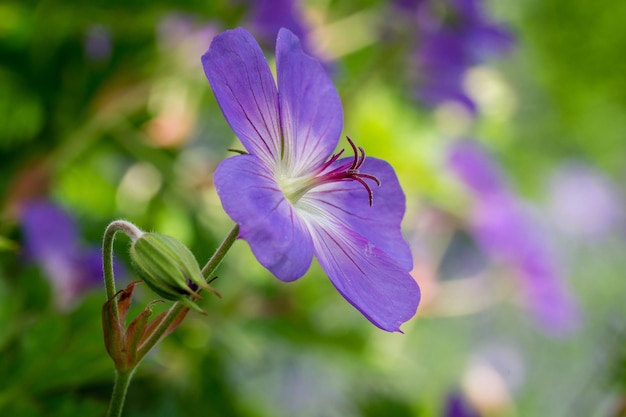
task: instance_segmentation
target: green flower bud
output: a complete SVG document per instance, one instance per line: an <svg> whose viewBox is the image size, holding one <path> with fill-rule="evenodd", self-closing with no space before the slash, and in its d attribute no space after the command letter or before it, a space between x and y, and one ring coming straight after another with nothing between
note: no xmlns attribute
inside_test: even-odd
<svg viewBox="0 0 626 417"><path fill-rule="evenodd" d="M130 254L135 271L144 282L155 292L164 299L181 302L185 305L198 311L203 312L188 296L195 298L202 298L194 291L201 287L216 293L205 281L198 264L195 258L188 248L177 240L171 237L155 233L144 233L132 243Z"/></svg>

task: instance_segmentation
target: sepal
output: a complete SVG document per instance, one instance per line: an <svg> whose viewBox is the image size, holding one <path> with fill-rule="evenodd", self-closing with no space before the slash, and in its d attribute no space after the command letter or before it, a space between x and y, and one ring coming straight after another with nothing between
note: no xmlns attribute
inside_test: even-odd
<svg viewBox="0 0 626 417"><path fill-rule="evenodd" d="M120 371L129 371L135 368L140 361L149 352L149 347L145 343L165 317L168 312L163 312L150 322L149 319L153 312L151 306L160 300L151 302L131 323L126 329L125 324L135 286L142 281L137 281L129 284L127 288L116 293L114 297L104 303L102 311L102 320L105 346L109 356L113 359L116 369ZM186 306L174 319L172 323L160 338L161 339L171 333L183 320L190 308ZM116 317L114 303L117 305L118 314Z"/></svg>

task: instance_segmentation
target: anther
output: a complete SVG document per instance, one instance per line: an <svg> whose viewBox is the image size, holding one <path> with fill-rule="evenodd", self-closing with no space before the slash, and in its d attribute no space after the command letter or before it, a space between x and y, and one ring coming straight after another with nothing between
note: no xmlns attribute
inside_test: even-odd
<svg viewBox="0 0 626 417"><path fill-rule="evenodd" d="M353 149L354 157L352 164L345 172L348 179L356 180L358 182L365 188L368 193L369 201L369 205L373 206L373 192L371 188L363 179L368 179L374 181L379 187L381 184L380 180L376 177L372 175L359 173L359 170L363 164L366 158L364 149L359 146L358 151L356 146L350 137L346 136L346 138Z"/></svg>
<svg viewBox="0 0 626 417"><path fill-rule="evenodd" d="M336 162L346 149L343 149L333 156L316 171L320 173L317 184L338 181L345 181L352 180L356 181L364 187L368 194L369 201L369 205L373 206L373 192L370 186L365 180L369 180L375 182L377 186L381 185L380 179L372 175L361 173L360 170L364 163L366 158L365 150L361 147L357 147L350 137L345 136L353 151L353 159L351 163L346 163L334 168L330 171L326 171L330 166Z"/></svg>

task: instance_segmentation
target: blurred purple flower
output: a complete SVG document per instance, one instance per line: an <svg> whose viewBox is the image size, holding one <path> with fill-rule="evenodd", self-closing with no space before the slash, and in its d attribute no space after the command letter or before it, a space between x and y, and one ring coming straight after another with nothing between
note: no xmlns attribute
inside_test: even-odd
<svg viewBox="0 0 626 417"><path fill-rule="evenodd" d="M159 23L157 30L157 38L159 46L164 49L165 53L169 54L180 49L184 49L183 53L188 54L195 53L202 54L206 45L209 44L218 31L215 24L201 21L199 17L193 14L178 12L172 12L164 17Z"/></svg>
<svg viewBox="0 0 626 417"><path fill-rule="evenodd" d="M218 28L215 23L203 21L200 17L192 13L176 12L172 12L168 14L159 22L156 33L158 44L163 54L170 57L183 67L187 67L191 71L196 71L199 65L196 61L187 59L187 57L201 55L206 49L206 45L210 43L213 38L218 32Z"/></svg>
<svg viewBox="0 0 626 417"><path fill-rule="evenodd" d="M76 225L71 215L50 201L35 201L26 203L21 214L21 222L23 233L25 259L38 263L49 279L53 289L56 306L62 310L68 310L84 292L102 284L102 269L101 252L99 247L82 248ZM115 269L119 272L119 266Z"/></svg>
<svg viewBox="0 0 626 417"><path fill-rule="evenodd" d="M414 11L417 27L418 47L416 52L417 70L419 75L418 97L430 105L438 105L448 101L460 103L472 113L476 113L476 105L463 89L463 81L466 71L471 67L508 52L514 44L512 35L501 26L491 21L482 8L481 0L447 0L443 2L432 0L401 0L396 3L401 9Z"/></svg>
<svg viewBox="0 0 626 417"><path fill-rule="evenodd" d="M454 391L447 396L443 414L443 417L480 417L479 413L473 409L461 393L457 391Z"/></svg>
<svg viewBox="0 0 626 417"><path fill-rule="evenodd" d="M548 207L550 211L553 223L561 230L572 237L581 238L585 241L599 239L621 229L624 221L622 209L624 205L623 198L619 194L616 186L605 176L591 167L582 163L568 163L558 168L551 177L548 186Z"/></svg>
<svg viewBox="0 0 626 417"><path fill-rule="evenodd" d="M400 325L414 315L420 298L419 287L409 273L413 263L410 248L402 236L400 226L405 209L405 198L392 166L381 160L366 157L362 148L357 149L350 140L354 157L339 159L343 151L331 156L341 135L343 116L339 96L320 63L303 52L299 39L288 30L280 29L276 44L278 89L260 47L248 32L240 28L217 36L202 59L206 75L226 119L248 152L223 160L215 171L215 185L225 210L240 227L240 238L246 239L259 262L282 281L293 281L305 274L315 255L337 290L376 326L388 331L399 331ZM372 187L377 184L375 199Z"/></svg>
<svg viewBox="0 0 626 417"><path fill-rule="evenodd" d="M84 48L86 56L93 61L98 62L103 62L108 60L111 54L112 48L111 35L109 29L102 25L95 24L90 26L87 32L84 43Z"/></svg>
<svg viewBox="0 0 626 417"><path fill-rule="evenodd" d="M263 43L273 44L281 28L285 28L289 30L293 33L306 45L308 28L306 26L305 21L299 0L248 0L251 8L249 17L251 30L255 35L261 39Z"/></svg>
<svg viewBox="0 0 626 417"><path fill-rule="evenodd" d="M506 190L502 174L497 166L491 162L484 150L473 141L461 141L454 144L449 155L449 163L455 172L473 192L481 196L485 196L502 193Z"/></svg>
<svg viewBox="0 0 626 417"><path fill-rule="evenodd" d="M504 261L512 266L520 277L527 304L543 328L556 334L566 334L575 329L579 321L579 315L576 303L566 288L557 263L551 251L547 238L523 211L520 203L505 185L502 175L492 159L475 141L463 141L457 143L452 147L449 158L450 167L474 193L475 202L472 220L473 233L478 243L495 258Z"/></svg>

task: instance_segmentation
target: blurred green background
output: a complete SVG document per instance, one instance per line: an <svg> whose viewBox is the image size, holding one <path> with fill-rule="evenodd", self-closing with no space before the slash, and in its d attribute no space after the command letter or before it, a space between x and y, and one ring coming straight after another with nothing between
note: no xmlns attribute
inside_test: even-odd
<svg viewBox="0 0 626 417"><path fill-rule="evenodd" d="M626 416L626 314L624 200L626 169L626 81L623 53L626 49L626 2L550 1L484 2L485 13L512 33L516 44L508 54L468 67L465 86L480 109L475 118L453 105L427 106L410 94L414 29L388 0L304 0L296 5L312 51L324 59L343 100L346 133L371 154L391 161L407 194L407 213L403 227L415 253L415 277L424 292L417 316L403 326L404 334L388 334L372 326L337 293L316 263L306 276L292 284L282 284L256 262L245 242L237 242L218 271L221 300L206 296L200 303L209 316L193 314L140 365L129 392L125 416L444 416L449 393L458 392L483 416ZM112 386L113 367L102 342L100 311L105 296L102 286L94 286L67 304L60 305L48 272L25 255L23 209L29 201L46 199L66 211L76 221L83 247L98 246L107 223L122 217L141 227L176 237L190 247L202 265L232 226L212 186L212 172L231 147L241 147L220 113L199 61L214 34L239 25L251 29L273 60L273 40L264 40L253 15L253 1L98 1L88 2L3 0L0 9L0 416L104 416ZM511 189L547 240L580 311L576 329L564 335L549 332L528 313L514 272L487 260L473 241L470 227L474 196L452 172L446 160L451 144L463 137L475 138L494 157ZM118 287L134 280L127 260L127 240L121 236L116 243L116 255L127 271L118 277ZM142 288L134 306L138 311L156 296ZM467 266L478 258L479 273Z"/></svg>

